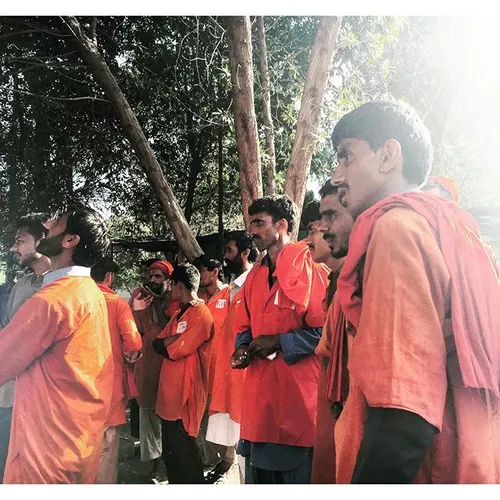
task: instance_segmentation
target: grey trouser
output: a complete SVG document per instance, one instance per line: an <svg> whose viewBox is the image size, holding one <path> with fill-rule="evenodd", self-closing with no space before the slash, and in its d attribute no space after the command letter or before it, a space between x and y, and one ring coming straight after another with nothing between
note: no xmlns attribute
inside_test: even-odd
<svg viewBox="0 0 500 500"><path fill-rule="evenodd" d="M12 408L0 408L0 484L3 483L3 477L8 453L8 449L9 445L10 437L12 414Z"/></svg>

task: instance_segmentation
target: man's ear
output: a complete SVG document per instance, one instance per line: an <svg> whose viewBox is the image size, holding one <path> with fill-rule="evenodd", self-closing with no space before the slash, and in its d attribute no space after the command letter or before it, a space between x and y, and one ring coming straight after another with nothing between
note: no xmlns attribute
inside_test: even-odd
<svg viewBox="0 0 500 500"><path fill-rule="evenodd" d="M248 259L249 253L250 253L250 249L249 248L245 249L241 254L241 257L244 258Z"/></svg>
<svg viewBox="0 0 500 500"><path fill-rule="evenodd" d="M107 286L111 287L114 281L115 277L115 273L113 272L107 272L105 276L105 282Z"/></svg>
<svg viewBox="0 0 500 500"><path fill-rule="evenodd" d="M285 220L287 219L279 219L276 223L278 229L282 229L286 231L288 234L288 222Z"/></svg>
<svg viewBox="0 0 500 500"><path fill-rule="evenodd" d="M400 166L402 166L402 155L401 146L399 142L394 139L390 139L381 147L379 151L381 155L381 161L379 169L380 173L388 173Z"/></svg>
<svg viewBox="0 0 500 500"><path fill-rule="evenodd" d="M63 248L70 249L74 248L79 245L80 240L80 236L76 234L66 234L63 239L61 244Z"/></svg>

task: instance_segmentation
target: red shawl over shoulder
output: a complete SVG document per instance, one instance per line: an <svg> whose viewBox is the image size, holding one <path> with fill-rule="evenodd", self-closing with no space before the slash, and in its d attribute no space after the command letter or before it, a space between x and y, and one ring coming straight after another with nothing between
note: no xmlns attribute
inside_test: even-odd
<svg viewBox="0 0 500 500"><path fill-rule="evenodd" d="M435 233L451 277L451 322L464 386L476 389L485 389L496 398L500 398L500 287L496 262L490 248L483 242L475 219L452 202L428 193L410 192L387 197L363 213L356 221L350 239L348 255L338 281L338 299L349 322L356 327L359 322L362 305L360 277L360 262L367 251L375 223L387 211L397 207L410 208L425 218Z"/></svg>

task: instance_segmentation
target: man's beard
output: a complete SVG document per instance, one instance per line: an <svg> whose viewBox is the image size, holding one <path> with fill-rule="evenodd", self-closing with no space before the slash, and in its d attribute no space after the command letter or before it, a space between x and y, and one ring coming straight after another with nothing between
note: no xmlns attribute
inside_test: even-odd
<svg viewBox="0 0 500 500"><path fill-rule="evenodd" d="M22 261L20 259L19 262L20 267L25 268L31 268L32 265L37 259L36 251L24 257Z"/></svg>
<svg viewBox="0 0 500 500"><path fill-rule="evenodd" d="M230 261L226 259L225 260L226 268L229 273L237 275L241 274L243 267L243 262L240 254L239 254L235 257L234 261Z"/></svg>
<svg viewBox="0 0 500 500"><path fill-rule="evenodd" d="M348 246L346 245L344 245L339 248L339 249L335 251L331 250L331 256L335 259L340 259L346 257L348 252Z"/></svg>
<svg viewBox="0 0 500 500"><path fill-rule="evenodd" d="M338 249L334 250L330 247L330 253L333 259L339 259L343 258L347 255L348 251L348 244L343 244L345 245L341 245ZM337 236L333 234L329 233L325 233L324 236L325 240L331 239L329 240L331 240L335 243L337 239Z"/></svg>
<svg viewBox="0 0 500 500"><path fill-rule="evenodd" d="M66 233L64 233L48 238L42 239L36 248L37 252L38 252L50 258L60 255L63 252L62 241Z"/></svg>
<svg viewBox="0 0 500 500"><path fill-rule="evenodd" d="M146 287L150 289L154 294L159 296L162 295L165 290L165 288L164 284L160 283L154 283L150 282L146 284Z"/></svg>

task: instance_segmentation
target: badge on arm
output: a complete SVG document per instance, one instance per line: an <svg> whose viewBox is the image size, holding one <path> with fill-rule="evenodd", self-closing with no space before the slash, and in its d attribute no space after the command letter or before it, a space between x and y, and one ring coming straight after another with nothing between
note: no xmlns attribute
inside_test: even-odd
<svg viewBox="0 0 500 500"><path fill-rule="evenodd" d="M188 324L187 321L182 321L178 323L177 327L176 334L180 334L184 333L187 328Z"/></svg>

